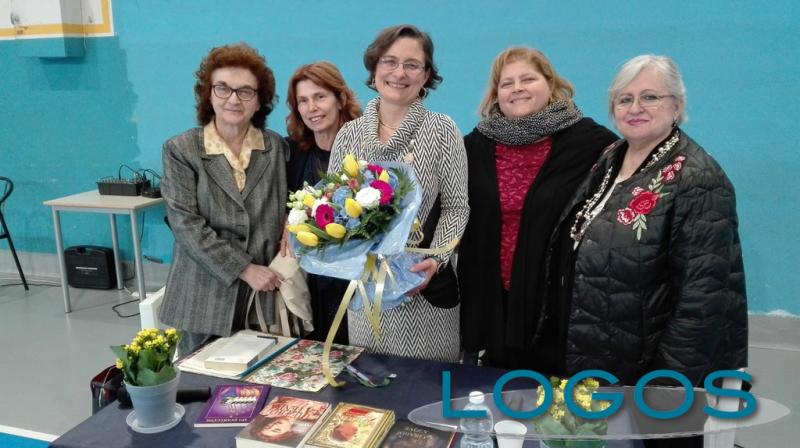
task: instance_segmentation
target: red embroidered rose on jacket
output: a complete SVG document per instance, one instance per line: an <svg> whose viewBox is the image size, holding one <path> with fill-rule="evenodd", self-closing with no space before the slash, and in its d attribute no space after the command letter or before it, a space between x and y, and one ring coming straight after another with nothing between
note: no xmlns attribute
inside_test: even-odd
<svg viewBox="0 0 800 448"><path fill-rule="evenodd" d="M677 174L682 168L682 163L686 158L683 156L677 156L672 163L668 165L659 171L655 178L651 179L647 190L637 185L632 189L631 193L633 197L626 208L618 210L616 217L618 222L626 226L633 224L632 228L636 231L636 239L641 240L642 232L647 230L646 222L647 220L646 215L650 214L657 205L660 198L670 193L661 193L664 184L672 181L676 178Z"/></svg>
<svg viewBox="0 0 800 448"><path fill-rule="evenodd" d="M659 198L659 194L644 190L634 197L630 202L628 208L637 214L641 214L646 215L650 213L656 205Z"/></svg>

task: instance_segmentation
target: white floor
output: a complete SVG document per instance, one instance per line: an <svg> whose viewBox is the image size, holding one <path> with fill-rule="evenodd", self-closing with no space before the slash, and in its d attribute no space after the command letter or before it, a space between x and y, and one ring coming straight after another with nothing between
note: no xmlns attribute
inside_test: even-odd
<svg viewBox="0 0 800 448"><path fill-rule="evenodd" d="M91 415L90 378L115 360L108 346L127 342L139 329L139 316L121 318L111 308L131 298L125 291L72 289L72 312L66 315L60 286L32 286L27 293L21 285L1 286L19 281L12 274L0 274L0 343L2 347L0 370L0 432L10 432L51 441ZM737 432L737 445L749 448L798 446L800 438L800 390L798 377L800 372L800 319L780 317L751 316L750 345L750 372L755 378L754 392L785 404L796 413L773 424ZM120 314L127 315L138 311L136 302L119 307Z"/></svg>

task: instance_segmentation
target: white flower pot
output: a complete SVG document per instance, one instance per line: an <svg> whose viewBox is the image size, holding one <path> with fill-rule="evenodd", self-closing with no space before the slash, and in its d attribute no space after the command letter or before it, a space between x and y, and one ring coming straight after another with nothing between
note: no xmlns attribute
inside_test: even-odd
<svg viewBox="0 0 800 448"><path fill-rule="evenodd" d="M138 428L154 428L168 425L175 420L176 404L176 396L180 376L180 372L178 371L175 378L167 382L154 386L136 386L125 383L126 388L130 396L136 416L136 420Z"/></svg>

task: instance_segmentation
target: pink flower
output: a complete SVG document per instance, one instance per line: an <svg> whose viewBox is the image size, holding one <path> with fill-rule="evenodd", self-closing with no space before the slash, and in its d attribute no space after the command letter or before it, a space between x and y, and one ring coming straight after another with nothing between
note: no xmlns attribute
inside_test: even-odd
<svg viewBox="0 0 800 448"><path fill-rule="evenodd" d="M316 212L315 218L317 226L321 229L325 229L326 225L334 222L334 218L335 212L331 206L327 204L322 204L317 207Z"/></svg>
<svg viewBox="0 0 800 448"><path fill-rule="evenodd" d="M675 171L680 171L681 167L682 169L682 164L680 161L676 161L673 165L671 165Z"/></svg>
<svg viewBox="0 0 800 448"><path fill-rule="evenodd" d="M632 194L633 196L637 196L641 193L645 191L643 188L637 186L632 190Z"/></svg>
<svg viewBox="0 0 800 448"><path fill-rule="evenodd" d="M674 170L674 166L672 165L666 165L662 170L662 174L665 174Z"/></svg>
<svg viewBox="0 0 800 448"><path fill-rule="evenodd" d="M664 181L667 182L674 180L675 176L675 172L674 170L670 170L664 174Z"/></svg>
<svg viewBox="0 0 800 448"><path fill-rule="evenodd" d="M368 170L373 172L376 177L378 176L382 173L383 169L380 165L374 164L368 164L367 167Z"/></svg>
<svg viewBox="0 0 800 448"><path fill-rule="evenodd" d="M677 162L681 162L685 160L686 158L684 156L680 155L675 158L676 163Z"/></svg>
<svg viewBox="0 0 800 448"><path fill-rule="evenodd" d="M625 225L630 225L633 221L635 217L635 213L629 207L624 209L619 209L617 212L617 221Z"/></svg>
<svg viewBox="0 0 800 448"><path fill-rule="evenodd" d="M353 190L357 190L358 189L360 185L357 179L355 178L351 178L347 180L347 184L349 188Z"/></svg>
<svg viewBox="0 0 800 448"><path fill-rule="evenodd" d="M630 209L637 214L642 214L646 215L650 213L656 205L659 198L659 195L650 191L643 191L631 200L629 204Z"/></svg>
<svg viewBox="0 0 800 448"><path fill-rule="evenodd" d="M386 182L379 180L375 180L370 183L370 187L374 188L380 191L381 195L379 203L381 205L386 205L390 203L392 199L393 195L393 191L391 185Z"/></svg>

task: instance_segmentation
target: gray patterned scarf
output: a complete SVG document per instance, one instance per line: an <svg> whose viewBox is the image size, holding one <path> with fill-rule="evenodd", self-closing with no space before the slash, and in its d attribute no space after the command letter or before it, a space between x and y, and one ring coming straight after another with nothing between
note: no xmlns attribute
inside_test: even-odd
<svg viewBox="0 0 800 448"><path fill-rule="evenodd" d="M496 104L492 109L490 116L479 122L476 128L483 135L493 140L503 144L515 146L530 144L541 138L558 132L571 126L580 120L583 116L580 110L573 103L563 100L551 103L538 113L531 116L519 118L509 118L503 115Z"/></svg>

